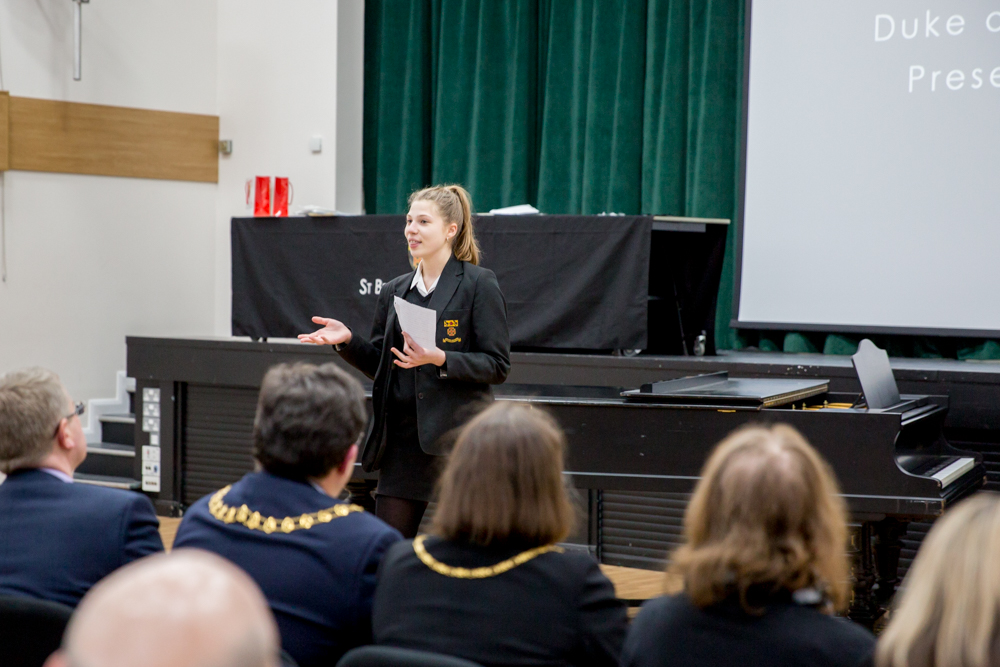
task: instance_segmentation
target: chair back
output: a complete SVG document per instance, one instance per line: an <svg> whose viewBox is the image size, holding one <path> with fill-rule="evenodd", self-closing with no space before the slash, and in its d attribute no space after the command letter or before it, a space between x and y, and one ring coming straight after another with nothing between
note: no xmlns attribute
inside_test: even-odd
<svg viewBox="0 0 1000 667"><path fill-rule="evenodd" d="M482 667L477 663L456 657L430 652L386 646L363 646L352 650L345 654L338 663L336 667Z"/></svg>
<svg viewBox="0 0 1000 667"><path fill-rule="evenodd" d="M0 663L5 667L41 667L49 656L60 646L65 628L73 611L70 607L58 603L25 597L0 595Z"/></svg>

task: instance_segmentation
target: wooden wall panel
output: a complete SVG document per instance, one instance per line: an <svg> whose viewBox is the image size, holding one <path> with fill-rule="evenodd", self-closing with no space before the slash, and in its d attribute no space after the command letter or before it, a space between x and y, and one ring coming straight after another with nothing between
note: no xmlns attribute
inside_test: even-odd
<svg viewBox="0 0 1000 667"><path fill-rule="evenodd" d="M9 169L20 170L205 182L218 182L218 143L219 121L217 116L200 115L17 97L9 97Z"/></svg>
<svg viewBox="0 0 1000 667"><path fill-rule="evenodd" d="M8 151L9 143L9 93L5 91L0 91L0 172L9 169L9 155Z"/></svg>

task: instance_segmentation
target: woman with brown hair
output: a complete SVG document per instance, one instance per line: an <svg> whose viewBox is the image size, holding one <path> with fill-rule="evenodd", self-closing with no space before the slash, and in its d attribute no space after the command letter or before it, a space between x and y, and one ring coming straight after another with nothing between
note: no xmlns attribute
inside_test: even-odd
<svg viewBox="0 0 1000 667"><path fill-rule="evenodd" d="M474 234L471 202L468 192L458 184L424 188L410 195L405 234L410 254L416 264L415 270L385 283L379 293L370 340L356 333L338 320L314 316L313 321L324 328L298 337L303 342L332 345L346 361L373 379L373 417L361 457L364 471L379 471L375 513L407 537L415 537L449 444L443 436L459 426L470 405L493 399L491 386L505 381L510 367L506 305L494 273L479 265L479 248ZM394 308L394 297L436 311L435 347L426 349L400 328Z"/></svg>
<svg viewBox="0 0 1000 667"><path fill-rule="evenodd" d="M958 504L938 520L923 543L900 591L897 608L879 641L876 656L877 667L997 667L1000 663L1000 568L995 560L1000 552L1000 496L992 493L981 493Z"/></svg>
<svg viewBox="0 0 1000 667"><path fill-rule="evenodd" d="M685 515L685 544L674 553L669 570L684 581L684 591L678 595L658 598L645 605L632 626L624 651L623 664L632 667L668 665L707 667L718 665L808 665L852 666L870 663L876 640L866 629L830 614L847 606L849 593L846 511L834 477L827 464L796 430L786 425L748 427L734 432L716 447L704 467Z"/></svg>
<svg viewBox="0 0 1000 667"><path fill-rule="evenodd" d="M440 494L431 537L423 536L391 547L382 563L373 608L373 635L375 643L447 654L487 665L558 665L617 666L626 627L626 614L610 583L590 554L567 550L557 545L571 530L574 515L562 475L565 439L561 430L546 413L521 405L501 403L487 409L463 428L440 481Z"/></svg>

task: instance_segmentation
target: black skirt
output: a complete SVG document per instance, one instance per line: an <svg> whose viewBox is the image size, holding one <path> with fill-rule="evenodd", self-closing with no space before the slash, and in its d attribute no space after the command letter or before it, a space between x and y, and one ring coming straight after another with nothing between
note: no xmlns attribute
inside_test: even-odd
<svg viewBox="0 0 1000 667"><path fill-rule="evenodd" d="M445 457L427 454L420 448L416 407L417 398L415 388L416 370L392 366L391 388L386 417L386 443L380 464L377 494L413 500L431 501L437 478L442 468ZM428 307L432 295L421 296L417 289L410 287L405 296L405 300L421 307ZM396 327L398 339L403 339L398 321Z"/></svg>
<svg viewBox="0 0 1000 667"><path fill-rule="evenodd" d="M427 454L420 447L417 426L416 405L408 406L391 405L387 416L386 443L380 466L377 494L413 500L428 501L432 499L435 485L446 457Z"/></svg>

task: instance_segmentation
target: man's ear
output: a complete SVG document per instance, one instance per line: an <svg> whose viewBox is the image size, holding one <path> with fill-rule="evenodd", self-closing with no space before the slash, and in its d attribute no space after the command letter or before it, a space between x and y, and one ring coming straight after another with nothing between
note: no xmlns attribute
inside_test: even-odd
<svg viewBox="0 0 1000 667"><path fill-rule="evenodd" d="M70 429L70 419L63 419L60 423L56 435L56 444L59 449L65 451L71 451L77 448L77 444L73 438Z"/></svg>
<svg viewBox="0 0 1000 667"><path fill-rule="evenodd" d="M69 429L69 419L62 419L59 423L56 433L56 445L63 450L69 450L75 448L75 443L72 438Z"/></svg>
<svg viewBox="0 0 1000 667"><path fill-rule="evenodd" d="M50 655L42 667L68 667L68 662L61 648Z"/></svg>
<svg viewBox="0 0 1000 667"><path fill-rule="evenodd" d="M359 451L358 444L352 444L345 456L344 459L338 468L338 472L342 474L352 471L357 459Z"/></svg>

